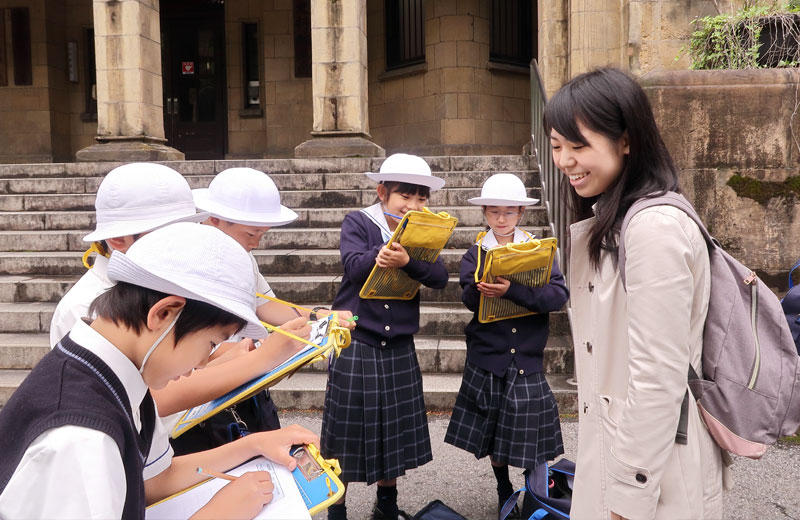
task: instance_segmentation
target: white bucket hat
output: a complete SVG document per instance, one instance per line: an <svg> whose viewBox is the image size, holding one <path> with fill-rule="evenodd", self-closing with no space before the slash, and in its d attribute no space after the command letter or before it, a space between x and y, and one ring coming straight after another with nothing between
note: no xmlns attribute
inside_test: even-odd
<svg viewBox="0 0 800 520"><path fill-rule="evenodd" d="M256 303L256 281L250 256L236 241L215 227L188 223L179 223L164 227L146 235L131 245L126 253L113 251L108 264L108 278L114 282L124 282L169 294L204 302L231 313L247 321L240 334L246 337L259 338L265 337L267 333L255 313Z"/></svg>
<svg viewBox="0 0 800 520"><path fill-rule="evenodd" d="M207 188L192 190L196 206L213 216L226 221L251 226L281 226L296 220L298 216L294 211L280 204L280 194L274 182L263 172L250 168L229 168L216 175Z"/></svg>
<svg viewBox="0 0 800 520"><path fill-rule="evenodd" d="M430 167L425 160L418 156L400 153L395 153L384 160L378 173L372 172L365 173L369 178L378 182L392 181L427 186L433 191L441 189L445 184L445 180L441 178L433 176Z"/></svg>
<svg viewBox="0 0 800 520"><path fill-rule="evenodd" d="M505 173L500 173L491 176L483 184L480 197L468 198L468 202L472 204L486 206L525 206L537 203L540 200L527 197L526 189L522 180L513 174Z"/></svg>
<svg viewBox="0 0 800 520"><path fill-rule="evenodd" d="M95 230L83 237L84 241L91 242L148 232L171 223L187 221L198 222L205 220L209 215L197 213L191 194L191 189L184 177L176 171L164 165L148 163L130 163L113 169L105 176L98 189L95 202L97 224Z"/></svg>

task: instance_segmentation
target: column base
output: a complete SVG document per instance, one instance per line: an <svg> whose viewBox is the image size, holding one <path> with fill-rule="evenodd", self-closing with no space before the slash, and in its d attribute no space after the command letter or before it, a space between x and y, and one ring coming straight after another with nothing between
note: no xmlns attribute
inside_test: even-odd
<svg viewBox="0 0 800 520"><path fill-rule="evenodd" d="M96 137L97 143L81 150L76 153L76 160L80 162L139 162L185 160L185 154L166 145L166 140L148 137L104 137Z"/></svg>
<svg viewBox="0 0 800 520"><path fill-rule="evenodd" d="M386 153L384 149L370 140L368 134L358 133L312 132L312 138L295 147L294 154L296 158L334 158L357 157L385 157Z"/></svg>

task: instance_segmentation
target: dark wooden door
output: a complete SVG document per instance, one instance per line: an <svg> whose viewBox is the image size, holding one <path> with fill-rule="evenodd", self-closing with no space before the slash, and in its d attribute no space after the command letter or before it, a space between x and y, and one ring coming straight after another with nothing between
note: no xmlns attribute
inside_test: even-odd
<svg viewBox="0 0 800 520"><path fill-rule="evenodd" d="M224 10L221 2L206 2L203 9L204 2L197 2L189 12L177 5L170 7L170 2L163 0L161 20L165 134L169 145L183 152L187 159L223 159L226 150L227 124L226 93L226 74L224 54Z"/></svg>

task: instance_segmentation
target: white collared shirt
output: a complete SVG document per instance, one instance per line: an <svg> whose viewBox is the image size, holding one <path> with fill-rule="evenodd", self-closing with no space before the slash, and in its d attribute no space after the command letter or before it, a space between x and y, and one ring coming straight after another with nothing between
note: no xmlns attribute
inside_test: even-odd
<svg viewBox="0 0 800 520"><path fill-rule="evenodd" d="M97 255L93 268L88 270L70 290L60 300L54 312L50 326L50 345L52 349L72 328L81 318L88 317L88 309L94 299L114 285L108 278L107 271L109 259L101 255Z"/></svg>
<svg viewBox="0 0 800 520"><path fill-rule="evenodd" d="M0 518L121 518L127 490L122 457L115 441L104 433L88 428L70 425L48 430L40 435L30 444L0 497ZM71 339L100 358L120 380L130 401L134 424L140 431L141 423L139 408L147 388L136 366L112 344L80 319L70 332ZM156 411L156 424L152 444L143 475L145 479L155 476L171 465L172 453L166 430Z"/></svg>
<svg viewBox="0 0 800 520"><path fill-rule="evenodd" d="M480 242L481 247L485 250L488 250L498 245L498 242L493 230L489 229L486 234ZM535 237L531 234L517 227L515 227L512 243L522 243L534 240Z"/></svg>

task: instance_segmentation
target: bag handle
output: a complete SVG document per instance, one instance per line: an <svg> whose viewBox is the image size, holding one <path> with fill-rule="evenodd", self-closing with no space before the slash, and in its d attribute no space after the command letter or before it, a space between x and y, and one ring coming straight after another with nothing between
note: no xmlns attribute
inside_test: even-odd
<svg viewBox="0 0 800 520"><path fill-rule="evenodd" d="M800 260L797 261L791 269L788 275L788 289L792 289L794 285L792 275L795 269L797 269L800 265Z"/></svg>

